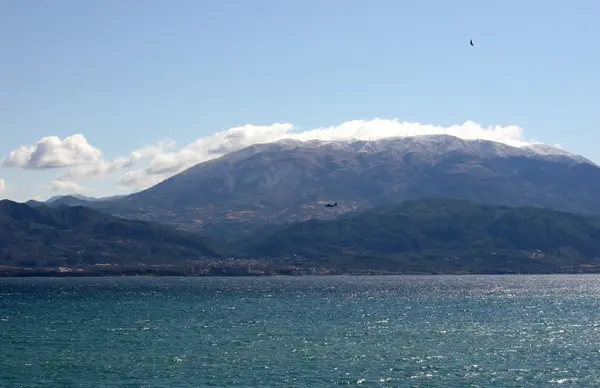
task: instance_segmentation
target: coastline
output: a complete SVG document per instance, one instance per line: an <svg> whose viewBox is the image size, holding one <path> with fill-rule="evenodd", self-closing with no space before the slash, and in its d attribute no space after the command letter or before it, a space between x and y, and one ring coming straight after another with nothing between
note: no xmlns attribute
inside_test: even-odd
<svg viewBox="0 0 600 388"><path fill-rule="evenodd" d="M600 274L600 267L585 267L567 268L557 271L530 271L508 270L467 271L463 270L457 271L448 270L444 271L390 271L371 269L350 269L344 270L332 268L270 268L265 270L219 267L201 271L178 267L139 266L129 266L125 267L96 269L98 268L44 268L0 267L0 278L29 277L113 277L117 276L122 277L261 277L284 276L385 276L412 275L524 275L583 274Z"/></svg>

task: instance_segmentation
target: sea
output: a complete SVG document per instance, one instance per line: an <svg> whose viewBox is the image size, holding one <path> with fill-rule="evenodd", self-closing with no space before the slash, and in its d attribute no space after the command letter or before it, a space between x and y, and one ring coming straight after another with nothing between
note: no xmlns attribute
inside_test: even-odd
<svg viewBox="0 0 600 388"><path fill-rule="evenodd" d="M557 386L600 387L600 276L592 275L522 276L347 276L156 278L131 277L95 278L0 278L0 387L330 387L342 385L384 387L552 387Z"/></svg>

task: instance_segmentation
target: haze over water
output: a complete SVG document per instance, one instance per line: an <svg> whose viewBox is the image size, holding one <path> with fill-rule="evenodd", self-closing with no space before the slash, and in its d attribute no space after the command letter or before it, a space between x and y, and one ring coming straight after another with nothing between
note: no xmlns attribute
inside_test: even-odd
<svg viewBox="0 0 600 388"><path fill-rule="evenodd" d="M0 386L31 387L122 387L292 387L354 385L401 387L478 387L557 386L568 383L584 387L600 385L600 276L396 276L384 277L177 278L0 279Z"/></svg>

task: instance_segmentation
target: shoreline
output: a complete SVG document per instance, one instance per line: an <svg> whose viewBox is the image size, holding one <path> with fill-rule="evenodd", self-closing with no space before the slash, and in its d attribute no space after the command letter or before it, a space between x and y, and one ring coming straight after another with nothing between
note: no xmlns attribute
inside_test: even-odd
<svg viewBox="0 0 600 388"><path fill-rule="evenodd" d="M182 271L162 269L134 268L106 271L75 270L71 271L63 271L52 269L40 269L13 268L10 270L0 269L0 278L38 278L42 277L55 278L87 278L110 277L128 277L135 278L144 277L148 278L167 277L288 277L311 276L411 276L439 276L448 275L452 276L465 275L569 275L600 274L600 268L580 268L574 269L570 268L559 271L500 271L496 270L482 271L394 271L368 270L349 270L345 271L322 268L299 271L282 271L272 270L264 272L252 271L211 272L199 273L195 271Z"/></svg>

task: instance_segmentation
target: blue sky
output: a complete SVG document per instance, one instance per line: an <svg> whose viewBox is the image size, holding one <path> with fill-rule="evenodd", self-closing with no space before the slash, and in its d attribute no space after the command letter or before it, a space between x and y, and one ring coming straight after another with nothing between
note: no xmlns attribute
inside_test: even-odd
<svg viewBox="0 0 600 388"><path fill-rule="evenodd" d="M295 131L339 125L352 120L392 119L445 127L472 121L484 127L514 125L523 129L523 138L556 144L600 163L600 75L600 22L600 1L586 0L571 3L555 0L508 1L500 2L423 0L416 2L401 1L316 0L290 1L111 0L93 1L65 0L44 1L0 1L0 128L2 135L0 155L6 158L21 146L32 146L48 135L63 138L81 133L90 145L101 151L103 162L130 157L131 152L168 138L177 143L168 147L154 147L142 165L124 161L90 180L67 174L77 163L61 168L26 168L24 160L2 168L0 175L6 186L0 196L22 201L39 195L43 199L57 193L48 186L58 177L67 184L54 186L68 192L80 185L87 195L100 196L140 189L167 176L169 172L139 186L118 185L119 179L180 156L177 151L192 142L230 128L254 124L244 130L267 131L273 123L292 123ZM192 155L201 144L186 150L187 165L204 159ZM86 162L97 162L97 153ZM476 47L468 46L472 37ZM94 153L83 146L82 152Z"/></svg>

